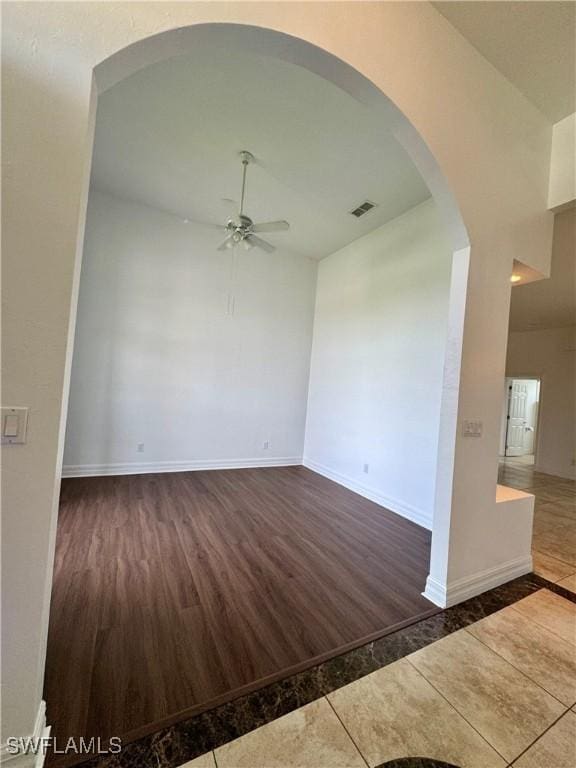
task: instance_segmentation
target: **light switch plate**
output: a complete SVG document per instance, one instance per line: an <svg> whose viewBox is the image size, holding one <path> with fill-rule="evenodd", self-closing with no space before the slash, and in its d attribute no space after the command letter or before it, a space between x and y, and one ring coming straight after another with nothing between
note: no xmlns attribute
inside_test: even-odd
<svg viewBox="0 0 576 768"><path fill-rule="evenodd" d="M462 427L462 433L464 437L481 437L483 429L483 422L477 419L471 420L464 419Z"/></svg>
<svg viewBox="0 0 576 768"><path fill-rule="evenodd" d="M22 444L26 442L26 437L28 414L28 408L24 407L1 407L1 444Z"/></svg>

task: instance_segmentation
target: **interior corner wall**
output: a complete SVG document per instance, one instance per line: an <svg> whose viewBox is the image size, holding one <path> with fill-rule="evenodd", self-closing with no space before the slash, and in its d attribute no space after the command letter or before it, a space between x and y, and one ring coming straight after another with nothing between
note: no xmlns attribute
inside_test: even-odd
<svg viewBox="0 0 576 768"><path fill-rule="evenodd" d="M432 527L439 426L452 254L434 203L430 200L322 260L319 264L304 459L306 465L426 527Z"/></svg>
<svg viewBox="0 0 576 768"><path fill-rule="evenodd" d="M544 473L566 478L576 479L576 326L551 329L511 332L509 336L506 369L506 376L521 378L530 375L541 376L540 411L536 453L536 469Z"/></svg>
<svg viewBox="0 0 576 768"><path fill-rule="evenodd" d="M269 255L257 249L217 252L218 233L144 206L91 189L85 239L64 459L64 475L76 475L297 463L302 461L317 262L280 251Z"/></svg>
<svg viewBox="0 0 576 768"><path fill-rule="evenodd" d="M576 144L576 112L556 123L553 127L550 167L550 173L548 199L548 208L552 210L562 210L567 206L573 207L576 203L576 162L574 154L574 148Z"/></svg>

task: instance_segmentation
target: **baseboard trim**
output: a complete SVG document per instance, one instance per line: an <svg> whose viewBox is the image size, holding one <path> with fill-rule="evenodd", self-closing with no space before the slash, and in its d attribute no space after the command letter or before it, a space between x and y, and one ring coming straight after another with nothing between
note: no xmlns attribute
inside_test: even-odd
<svg viewBox="0 0 576 768"><path fill-rule="evenodd" d="M473 575L455 581L447 585L442 584L430 576L428 576L423 596L441 608L446 608L457 604L507 582L531 572L533 567L531 555L526 557L518 558L501 565L485 570Z"/></svg>
<svg viewBox="0 0 576 768"><path fill-rule="evenodd" d="M63 478L74 477L161 473L212 470L296 466L302 465L302 456L287 457L209 460L195 460L160 462L144 462L74 465L64 465L62 473Z"/></svg>
<svg viewBox="0 0 576 768"><path fill-rule="evenodd" d="M405 503L388 497L378 491L362 485L354 480L310 459L305 457L302 462L305 467L335 482L389 510L429 530L432 530L432 516L427 514L421 510Z"/></svg>
<svg viewBox="0 0 576 768"><path fill-rule="evenodd" d="M434 604L442 608L447 608L446 595L446 587L440 582L428 575L426 582L425 589L422 595Z"/></svg>
<svg viewBox="0 0 576 768"><path fill-rule="evenodd" d="M45 761L45 754L43 750L39 750L38 754L30 753L26 754L20 753L14 753L9 750L8 743L0 745L0 765L8 765L12 768L42 768ZM29 742L36 744L43 740L47 740L50 733L50 726L46 726L46 704L43 699L40 703L35 722L34 731L30 736L22 737L24 742Z"/></svg>
<svg viewBox="0 0 576 768"><path fill-rule="evenodd" d="M576 469L568 470L560 470L560 473L554 468L547 467L546 465L536 464L533 467L534 471L549 475L563 479L572 480L576 479Z"/></svg>

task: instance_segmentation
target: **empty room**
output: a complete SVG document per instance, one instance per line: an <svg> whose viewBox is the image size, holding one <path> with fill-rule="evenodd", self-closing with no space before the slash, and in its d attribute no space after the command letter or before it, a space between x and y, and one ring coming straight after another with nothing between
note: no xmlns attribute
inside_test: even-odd
<svg viewBox="0 0 576 768"><path fill-rule="evenodd" d="M363 106L329 82L301 68L246 53L211 48L153 65L111 87L98 105L72 367L47 661L46 695L54 728L63 735L108 737L150 731L307 668L438 611L423 595L428 569L452 253L429 189L401 146Z"/></svg>

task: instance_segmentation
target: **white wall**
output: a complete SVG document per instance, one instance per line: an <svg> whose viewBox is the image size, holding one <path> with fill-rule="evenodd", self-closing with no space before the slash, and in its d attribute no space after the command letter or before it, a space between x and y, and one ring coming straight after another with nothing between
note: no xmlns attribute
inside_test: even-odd
<svg viewBox="0 0 576 768"><path fill-rule="evenodd" d="M530 375L541 377L539 433L537 438L536 467L539 471L567 478L576 478L576 376L576 326L571 327L520 332L512 332L509 337L506 370L507 376L519 377Z"/></svg>
<svg viewBox="0 0 576 768"><path fill-rule="evenodd" d="M488 570L501 581L518 574L502 568L513 556L494 497L509 297L509 277L514 256L546 274L550 259L551 218L546 212L552 127L547 120L428 3L333 3L328 13L323 3L13 3L2 4L3 66L3 255L4 307L3 394L7 405L29 405L28 444L9 448L3 458L2 586L3 590L3 736L31 734L38 711L42 689L71 345L75 319L78 265L94 110L94 68L108 62L108 84L156 60L200 44L213 45L215 34L236 43L290 58L348 89L372 109L377 105L361 76L374 83L380 104L397 111L398 132L435 194L451 188L461 212L472 244L469 274L466 253L459 258L460 279L467 291L455 283L451 304L455 324L445 365L443 411L430 581L442 601L454 583L468 582L477 592L488 587L475 576ZM484 421L483 438L466 441L456 428L466 416ZM420 136L432 155L422 152ZM99 78L96 90L107 85ZM464 332L459 325L465 310Z"/></svg>
<svg viewBox="0 0 576 768"><path fill-rule="evenodd" d="M141 205L92 190L90 194L81 281L64 459L64 474L110 473L250 464L299 462L302 458L317 261L279 251L269 255L258 249L217 252L221 234ZM144 452L136 449L143 442Z"/></svg>
<svg viewBox="0 0 576 768"><path fill-rule="evenodd" d="M305 451L305 464L366 494L390 508L431 528L432 520L452 255L433 201L428 201L321 261L319 266Z"/></svg>
<svg viewBox="0 0 576 768"><path fill-rule="evenodd" d="M548 205L550 209L560 210L576 203L576 161L575 157L576 139L576 113L572 113L554 125L553 130L551 155Z"/></svg>

